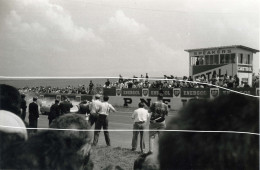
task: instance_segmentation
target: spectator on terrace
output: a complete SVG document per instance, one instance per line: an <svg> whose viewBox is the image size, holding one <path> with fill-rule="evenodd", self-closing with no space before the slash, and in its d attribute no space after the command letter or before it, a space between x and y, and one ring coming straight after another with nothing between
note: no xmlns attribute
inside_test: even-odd
<svg viewBox="0 0 260 170"><path fill-rule="evenodd" d="M229 169L259 169L259 136L257 135L242 134L238 133L199 133L191 132L191 133L164 131L159 140L159 153L158 157L160 164L160 169L216 169L220 170ZM178 116L174 117L167 125L167 130L186 130L209 131L234 131L249 132L259 134L259 106L258 108L259 99L233 93L234 94L219 96L214 101L200 100L194 100L188 104L181 110L179 111Z"/></svg>
<svg viewBox="0 0 260 170"><path fill-rule="evenodd" d="M93 94L93 91L94 85L92 81L93 80L90 80L89 87L89 94Z"/></svg>
<svg viewBox="0 0 260 170"><path fill-rule="evenodd" d="M133 86L133 82L131 80L127 82L129 83L127 84L128 86L128 88L132 88Z"/></svg>
<svg viewBox="0 0 260 170"><path fill-rule="evenodd" d="M121 74L119 74L119 81L118 79L119 83L123 83L123 78Z"/></svg>
<svg viewBox="0 0 260 170"><path fill-rule="evenodd" d="M235 85L235 87L238 87L239 85L240 80L236 74L234 77Z"/></svg>
<svg viewBox="0 0 260 170"><path fill-rule="evenodd" d="M107 81L105 83L105 87L108 88L110 87L110 82L108 78Z"/></svg>
<svg viewBox="0 0 260 170"><path fill-rule="evenodd" d="M146 79L146 81L148 81L149 77L147 72L145 77Z"/></svg>
<svg viewBox="0 0 260 170"><path fill-rule="evenodd" d="M140 82L144 82L144 77L141 73L141 76L139 80Z"/></svg>
<svg viewBox="0 0 260 170"><path fill-rule="evenodd" d="M199 60L197 56L196 65L199 65Z"/></svg>

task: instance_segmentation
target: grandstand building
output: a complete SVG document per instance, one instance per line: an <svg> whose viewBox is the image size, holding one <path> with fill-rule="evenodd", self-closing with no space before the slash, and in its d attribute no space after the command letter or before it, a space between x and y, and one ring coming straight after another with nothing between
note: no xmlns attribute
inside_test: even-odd
<svg viewBox="0 0 260 170"><path fill-rule="evenodd" d="M190 49L184 50L189 53L189 65L190 63L189 71L189 75L195 79L201 75L205 75L207 79L211 79L213 74L218 74L221 78L226 74L229 76L237 75L240 81L247 82L250 86L252 85L253 65L253 54L254 54L260 51L249 47L239 45L233 45L229 46L214 47L206 48Z"/></svg>

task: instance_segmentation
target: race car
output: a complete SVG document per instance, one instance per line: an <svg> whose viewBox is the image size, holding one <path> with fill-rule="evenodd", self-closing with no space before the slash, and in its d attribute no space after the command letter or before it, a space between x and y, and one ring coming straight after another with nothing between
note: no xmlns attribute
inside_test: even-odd
<svg viewBox="0 0 260 170"><path fill-rule="evenodd" d="M41 114L46 115L48 115L50 113L50 109L51 107L54 103L53 101L51 102L47 100L42 100L40 103L40 110ZM70 110L71 113L78 113L79 111L79 102L71 101L73 102L71 102L73 106Z"/></svg>

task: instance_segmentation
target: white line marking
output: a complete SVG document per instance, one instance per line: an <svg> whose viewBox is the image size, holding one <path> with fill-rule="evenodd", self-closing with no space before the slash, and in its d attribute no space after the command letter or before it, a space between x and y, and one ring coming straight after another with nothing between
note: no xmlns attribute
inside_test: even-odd
<svg viewBox="0 0 260 170"><path fill-rule="evenodd" d="M170 132L181 132L198 133L227 133L244 134L255 135L260 136L260 134L258 133L245 132L235 131L211 131L193 130L156 130L144 129L143 131L147 132L152 131ZM7 128L23 129L32 130L48 130L65 131L89 131L93 132L95 131L99 131L101 130L89 129L66 129L48 128L28 128L20 127L6 126L0 125L0 127ZM107 131L123 132L127 132L138 131L140 130L126 129L110 129Z"/></svg>

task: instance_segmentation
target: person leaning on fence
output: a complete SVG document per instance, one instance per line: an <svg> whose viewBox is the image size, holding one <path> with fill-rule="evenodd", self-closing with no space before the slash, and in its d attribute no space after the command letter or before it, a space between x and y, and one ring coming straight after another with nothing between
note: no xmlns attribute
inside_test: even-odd
<svg viewBox="0 0 260 170"><path fill-rule="evenodd" d="M104 96L103 99L104 100L101 105L101 108L98 116L97 121L95 125L95 129L94 136L93 145L95 146L97 145L100 132L101 128L103 127L103 128L105 139L107 146L109 146L111 145L110 140L108 129L108 116L110 112L111 111L116 112L115 108L110 104L108 102L109 98L108 96Z"/></svg>
<svg viewBox="0 0 260 170"><path fill-rule="evenodd" d="M149 152L151 152L152 154L153 150L155 137L158 133L158 136L159 138L160 130L166 129L165 116L168 115L168 106L164 103L163 102L163 93L159 93L158 98L157 96L157 101L151 104L150 109L151 115L149 127Z"/></svg>
<svg viewBox="0 0 260 170"><path fill-rule="evenodd" d="M146 123L149 117L149 114L147 110L145 108L144 110L144 105L141 101L138 105L139 108L134 111L132 115L132 119L134 119L133 131L132 146L132 151L135 151L137 147L138 134L140 133L140 145L141 151L143 154L145 149L144 134L144 130L146 126Z"/></svg>
<svg viewBox="0 0 260 170"><path fill-rule="evenodd" d="M102 104L100 100L101 95L97 94L96 94L94 98L90 104L89 106L90 112L89 118L89 122L91 126L95 123L96 123L100 109L101 109L101 104Z"/></svg>

